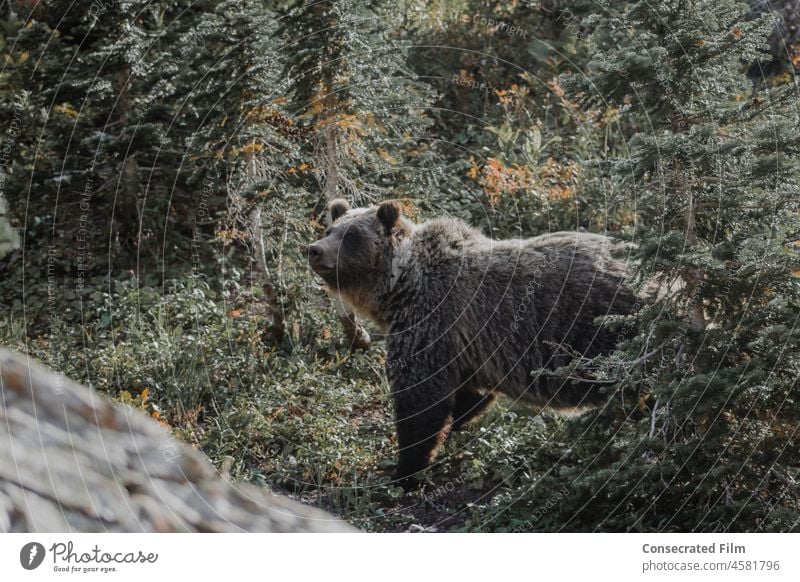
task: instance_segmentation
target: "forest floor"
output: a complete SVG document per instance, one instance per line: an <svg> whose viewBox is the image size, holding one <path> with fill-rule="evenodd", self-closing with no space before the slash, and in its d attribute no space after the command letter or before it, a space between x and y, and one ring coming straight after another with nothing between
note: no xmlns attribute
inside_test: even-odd
<svg viewBox="0 0 800 582"><path fill-rule="evenodd" d="M270 346L265 333L269 321L262 304L248 289L214 290L196 281L173 281L164 286L147 286L134 279L115 283L110 292L86 292L81 310L63 309L58 325L43 317L4 320L0 328L0 345L30 354L52 368L140 410L170 427L174 435L202 451L221 472L227 472L233 480L249 482L324 509L367 531L474 530L503 531L515 526L505 509L491 506L498 493L513 487L520 476L530 477L529 456L532 447L541 447L557 435L561 419L503 400L481 420L450 436L420 491L407 493L390 481L397 455L390 394L384 370L385 351L380 340L367 351L349 352L329 301L321 294L311 293L291 322L287 346ZM498 522L487 516L502 513Z"/></svg>

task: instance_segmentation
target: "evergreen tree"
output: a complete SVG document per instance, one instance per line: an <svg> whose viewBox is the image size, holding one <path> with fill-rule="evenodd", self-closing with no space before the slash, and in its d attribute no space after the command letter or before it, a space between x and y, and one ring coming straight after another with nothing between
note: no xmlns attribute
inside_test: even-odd
<svg viewBox="0 0 800 582"><path fill-rule="evenodd" d="M406 64L407 49L401 42L392 38L386 25L390 8L378 2L362 3L349 0L331 0L323 2L295 1L282 19L283 51L286 56L285 75L288 80L292 105L298 118L314 132L307 149L314 161L314 169L326 200L345 195L358 204L383 198L408 175L406 164L419 153L417 142L428 123L425 110L430 100L430 90L418 81Z"/></svg>
<svg viewBox="0 0 800 582"><path fill-rule="evenodd" d="M22 123L21 117L25 97L24 87L17 80L16 84L12 82L13 76L3 71L0 77L0 117L3 121L0 125L0 259L19 245L19 236L8 220L8 207L5 196L8 181L15 170L18 172L22 169L14 163L17 158L18 140ZM13 54L6 49L6 38L15 34L23 24L14 11L10 10L0 18L0 46L4 49L1 54L5 59L6 67L13 69L18 62L27 60L29 55Z"/></svg>
<svg viewBox="0 0 800 582"><path fill-rule="evenodd" d="M0 196L0 258L1 258L19 246L19 238L15 230L8 221L6 215L6 204L4 199Z"/></svg>
<svg viewBox="0 0 800 582"><path fill-rule="evenodd" d="M263 1L249 0L244 2L223 1L207 7L199 17L195 26L183 32L179 44L183 47L181 61L174 71L176 86L180 87L181 119L191 137L188 146L188 156L203 159L202 165L206 170L215 169L228 177L240 170L252 181L256 176L273 177L281 170L285 171L297 162L294 143L298 133L290 128L293 124L280 104L285 87L280 78L280 62L275 39L276 18ZM270 164L257 170L252 166L258 157L264 158L259 165Z"/></svg>
<svg viewBox="0 0 800 582"><path fill-rule="evenodd" d="M429 91L406 66L406 48L398 41L391 38L386 25L388 8L379 3L364 3L347 0L312 2L301 0L291 4L281 20L282 50L285 55L284 75L288 80L291 107L296 118L311 134L303 149L319 182L323 204L337 197L346 197L356 205L368 204L390 196L418 196L425 180L420 178L420 160L431 161L424 154L430 149L424 141L419 142L428 123L425 110L430 100ZM371 340L355 316L338 300L335 306L352 347L367 347Z"/></svg>
<svg viewBox="0 0 800 582"><path fill-rule="evenodd" d="M58 243L60 266L78 265L78 245L92 252L80 259L79 271L107 267L107 259L100 258L109 251L115 269L160 256L160 232L169 213L171 199L179 204L184 190L179 175L183 136L170 130L170 99L174 94L170 68L162 66L167 58L176 53L177 16L186 27L192 22L191 2L174 1L66 2L55 0L18 17L23 23L10 39L16 54L30 57L11 70L12 81L30 90L20 155L29 156L22 164L33 168L16 176L7 191L12 206L31 197L34 211L27 214L44 219ZM78 236L85 245L74 243Z"/></svg>
<svg viewBox="0 0 800 582"><path fill-rule="evenodd" d="M284 88L275 37L276 17L262 0L240 2L217 2L203 11L196 26L184 33L180 44L186 61L174 71L181 109L178 118L188 136L185 162L196 167L193 181L204 198L219 191L224 195L223 204L209 204L207 200L199 200L195 222L208 223L216 219L212 208L225 209L225 217L216 229L215 241L222 243L221 254L231 245L245 246L246 261L235 262L246 267L253 257L251 276L262 290L272 319L269 336L276 345L285 341L286 315L303 297L297 269L284 269L290 262L295 268L302 259L298 250L285 253L281 241L310 239L313 235L307 221L312 204L301 187L306 180L298 147L302 134L282 105ZM196 224L193 238L195 246L201 226ZM237 276L236 268L227 275Z"/></svg>
<svg viewBox="0 0 800 582"><path fill-rule="evenodd" d="M750 83L745 70L762 52L770 26L769 19L746 20L747 6L731 0L671 0L664 2L601 3L605 12L591 19L595 52L584 80L575 75L570 84L585 106L607 101L622 111L629 151L608 162L609 178L628 195L637 218L634 234L639 283L659 282L661 291L642 300L636 315L615 322L622 338L633 332L612 359L585 363L581 371L613 386L607 406L568 424L568 450L551 464L540 481L524 485L523 506L562 492L563 501L534 527L571 530L796 530L800 525L796 480L800 466L799 446L800 280L796 277L797 255L791 250L799 235L800 132L788 88L769 89Z"/></svg>

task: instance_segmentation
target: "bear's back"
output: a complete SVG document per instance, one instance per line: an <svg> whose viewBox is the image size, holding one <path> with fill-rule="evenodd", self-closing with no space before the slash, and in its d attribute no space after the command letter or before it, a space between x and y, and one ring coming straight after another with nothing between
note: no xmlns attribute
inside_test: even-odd
<svg viewBox="0 0 800 582"><path fill-rule="evenodd" d="M584 278L588 275L625 279L628 267L622 257L627 246L603 235L581 232L561 231L524 239L491 239L461 221L453 219L436 219L417 226L414 231L409 258L426 276L438 278L451 285L455 276L468 286L485 283L487 275L504 281L522 278L529 282L531 273L550 274L579 275ZM551 280L549 284L561 286L559 282Z"/></svg>
<svg viewBox="0 0 800 582"><path fill-rule="evenodd" d="M541 367L555 368L567 363L571 351L590 357L613 349L614 336L594 323L597 316L628 312L634 297L624 284L626 272L625 263L612 255L626 247L602 235L577 232L555 232L527 239L494 240L458 221L443 219L423 224L415 229L411 255L418 269L420 285L412 309L419 318L414 329L432 329L430 342L450 344L464 366L464 377L479 385L496 385L507 394L540 400L547 381L525 390L531 370ZM570 400L570 390L560 394ZM558 348L558 344L569 346L569 350ZM418 318L405 319L406 325Z"/></svg>

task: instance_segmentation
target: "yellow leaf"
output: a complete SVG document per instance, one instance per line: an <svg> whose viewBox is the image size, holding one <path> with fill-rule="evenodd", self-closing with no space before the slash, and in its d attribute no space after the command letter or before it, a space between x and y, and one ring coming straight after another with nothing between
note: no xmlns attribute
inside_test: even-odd
<svg viewBox="0 0 800 582"><path fill-rule="evenodd" d="M54 109L56 112L64 114L74 119L78 117L78 112L74 110L74 109L70 104L65 102L54 107Z"/></svg>
<svg viewBox="0 0 800 582"><path fill-rule="evenodd" d="M387 152L382 148L377 148L377 152L380 157L386 161L391 164L396 164L397 160L395 159Z"/></svg>
<svg viewBox="0 0 800 582"><path fill-rule="evenodd" d="M236 149L232 151L234 155L244 154L248 154L256 152L262 151L264 148L263 144L255 143L251 143Z"/></svg>
<svg viewBox="0 0 800 582"><path fill-rule="evenodd" d="M403 197L400 201L403 208L403 213L409 217L413 220L417 218L418 216L417 210L412 200Z"/></svg>

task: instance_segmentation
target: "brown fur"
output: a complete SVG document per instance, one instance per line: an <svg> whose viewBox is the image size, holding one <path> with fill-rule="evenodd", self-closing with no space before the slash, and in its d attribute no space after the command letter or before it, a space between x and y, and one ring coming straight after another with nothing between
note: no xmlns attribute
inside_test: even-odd
<svg viewBox="0 0 800 582"><path fill-rule="evenodd" d="M429 465L449 432L477 418L491 406L498 392L540 405L570 410L603 401L597 385L578 381L565 382L530 372L543 368L555 369L568 363L574 351L590 358L613 350L616 335L594 323L599 315L628 313L636 298L624 284L626 265L611 254L625 247L601 235L570 232L554 233L523 240L493 241L460 221L440 218L417 226L403 217L401 204L390 200L377 207L347 210L343 200L331 204L332 224L324 238L308 248L311 266L353 309L375 321L387 335L387 372L393 393L400 457L396 476L406 484L413 474Z"/></svg>

